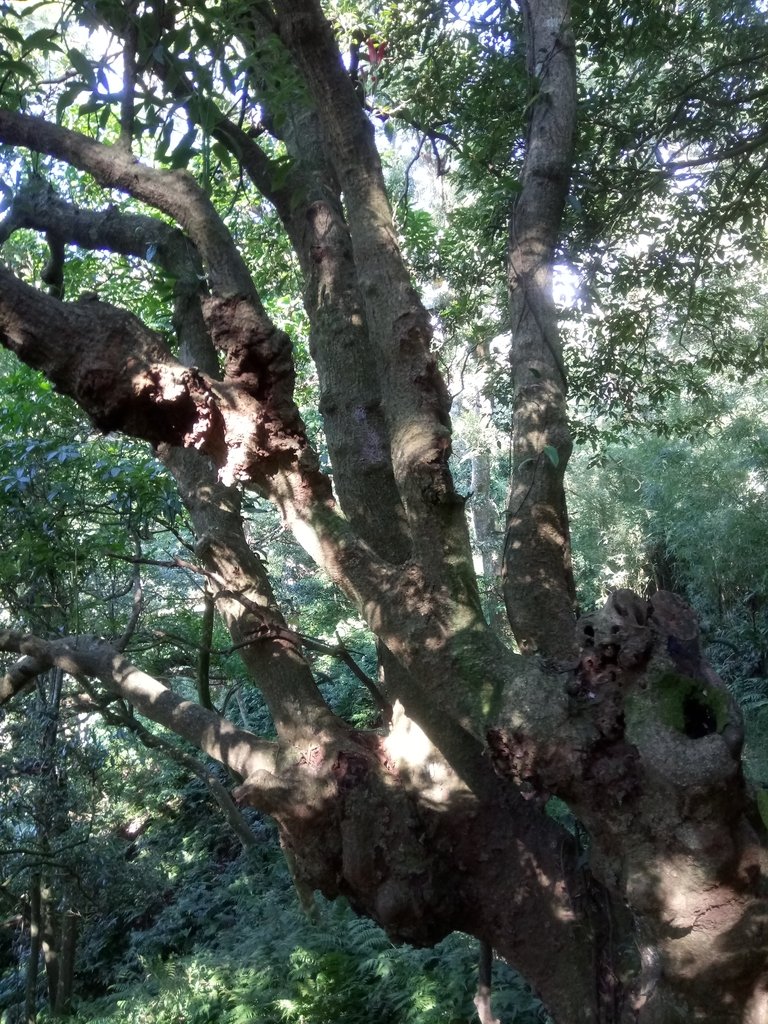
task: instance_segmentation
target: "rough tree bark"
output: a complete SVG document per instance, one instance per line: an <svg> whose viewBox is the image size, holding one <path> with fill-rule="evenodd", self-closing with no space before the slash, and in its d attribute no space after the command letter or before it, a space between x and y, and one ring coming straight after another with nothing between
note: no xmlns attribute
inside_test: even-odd
<svg viewBox="0 0 768 1024"><path fill-rule="evenodd" d="M269 320L232 235L190 174L148 168L123 145L112 147L13 110L0 110L0 143L43 153L89 174L104 188L126 193L172 220L74 208L48 191L22 190L6 215L0 238L29 225L76 245L154 259L176 282L174 348L132 314L103 302L61 301L0 270L0 340L78 402L100 429L123 431L152 443L176 480L197 534L200 571L274 719L278 740L269 742L176 695L102 640L0 634L0 648L17 656L0 681L0 700L9 700L52 665L75 679L90 676L240 775L236 796L274 816L300 884L348 899L397 938L428 945L456 928L469 932L509 959L531 982L558 1021L654 1024L678 1019L749 1024L767 1020L768 909L760 894L762 865L739 761L739 713L702 658L694 618L682 603L663 591L646 603L630 593L615 594L602 611L575 626L562 478L571 448L564 413L565 377L548 283L569 176L575 94L570 16L563 0L532 0L522 6L534 87L523 186L512 217L509 257L516 390L515 467L504 559L508 610L521 647L553 658L512 655L484 621L472 564L464 503L451 481L449 399L430 350L431 325L399 251L372 128L341 62L334 35L316 0L281 0L236 24L244 48L271 41L264 57L293 68L304 89L281 108L280 133L292 163L277 189L269 156L224 114L203 118L210 97L190 105L276 205L302 267L335 484L321 471L294 400L290 340ZM297 539L353 603L378 640L393 720L385 735L357 731L330 712L316 685L299 636L285 624L261 560L247 545L240 509L242 486L273 500ZM590 868L583 867L575 841L545 813L550 794L566 800L591 835ZM166 85L174 103L194 94L193 84L174 72ZM256 85L261 110L269 111L268 75ZM159 61L163 36L151 48L160 68L174 68L174 53Z"/></svg>

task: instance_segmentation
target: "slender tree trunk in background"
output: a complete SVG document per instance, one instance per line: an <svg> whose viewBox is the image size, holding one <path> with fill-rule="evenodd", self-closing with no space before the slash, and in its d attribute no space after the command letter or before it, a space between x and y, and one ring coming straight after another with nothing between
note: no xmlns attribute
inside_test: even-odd
<svg viewBox="0 0 768 1024"><path fill-rule="evenodd" d="M480 1024L502 1024L494 1015L492 1009L492 982L493 950L489 943L482 941L479 945L478 980L476 993L473 1000Z"/></svg>
<svg viewBox="0 0 768 1024"><path fill-rule="evenodd" d="M27 964L24 1016L25 1024L35 1024L37 1017L37 986L41 946L41 879L39 873L34 873L30 881L30 939L29 958Z"/></svg>
<svg viewBox="0 0 768 1024"><path fill-rule="evenodd" d="M54 1016L64 1016L69 1015L73 991L78 922L78 916L70 911L64 911L61 926L61 933L59 974L54 1011Z"/></svg>
<svg viewBox="0 0 768 1024"><path fill-rule="evenodd" d="M470 487L472 496L470 507L475 544L480 553L484 586L482 596L486 619L498 631L508 632L500 618L498 607L498 580L500 568L499 537L497 522L497 513L491 498L491 459L488 451L474 451L471 457L471 480Z"/></svg>
<svg viewBox="0 0 768 1024"><path fill-rule="evenodd" d="M210 659L213 636L215 607L214 602L214 595L207 586L203 596L204 606L201 623L197 670L198 698L201 706L209 710L213 709L210 687Z"/></svg>
<svg viewBox="0 0 768 1024"><path fill-rule="evenodd" d="M44 723L40 744L43 769L41 774L38 798L38 841L41 854L45 862L52 861L51 838L61 836L70 828L66 810L66 776L58 761L57 742L60 723L61 700L64 672L56 667L40 682L38 693L41 714ZM55 906L57 898L56 885L60 883L54 870L49 868L40 883L40 937L46 973L49 1008L55 1007L59 976L59 939ZM46 691L45 682L50 685Z"/></svg>
<svg viewBox="0 0 768 1024"><path fill-rule="evenodd" d="M55 1006L59 982L60 967L59 962L59 935L54 904L54 895L51 889L47 884L43 884L40 889L41 897L41 934L42 948L46 972L49 1008Z"/></svg>
<svg viewBox="0 0 768 1024"><path fill-rule="evenodd" d="M235 693L235 696L240 714L243 728L250 729L251 727L248 711L245 704L240 687L238 686Z"/></svg>
<svg viewBox="0 0 768 1024"><path fill-rule="evenodd" d="M674 553L670 552L663 538L660 538L650 545L647 553L648 565L648 572L650 579L650 591L666 590L681 593L677 585L677 576Z"/></svg>
<svg viewBox="0 0 768 1024"><path fill-rule="evenodd" d="M577 649L574 622L575 592L571 562L569 529L563 481L572 446L565 408L566 378L552 290L553 265L571 173L576 110L576 80L574 43L569 0L522 0L520 7L523 18L531 93L529 123L520 192L512 210L508 254L508 276L512 337L510 362L514 391L513 461L504 552L504 594L509 616L521 653L539 652L558 658L573 658Z"/></svg>

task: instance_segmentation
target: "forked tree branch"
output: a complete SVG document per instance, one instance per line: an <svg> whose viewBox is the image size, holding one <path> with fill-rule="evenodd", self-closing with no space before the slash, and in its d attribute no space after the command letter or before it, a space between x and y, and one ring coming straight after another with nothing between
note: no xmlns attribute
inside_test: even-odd
<svg viewBox="0 0 768 1024"><path fill-rule="evenodd" d="M252 555L243 536L240 516L225 512L232 502L239 506L239 499L216 481L205 458L192 465L180 451L163 444L165 463L178 482L182 496L191 510L196 529L207 536L213 531L218 537L217 545L204 544L211 568L178 562L206 575L216 587L216 596L235 638L246 638L237 644L272 713L279 734L283 739L332 718L304 659L298 657L297 636L289 630L275 602L271 586L259 559ZM155 259L177 283L175 322L182 355L215 365L209 338L199 315L200 266L193 246L182 232L152 218L119 213L116 209L103 212L81 210L56 196L49 185L32 180L15 198L7 220L6 234L23 225L45 230L51 222L61 236L89 248L107 247L123 254ZM221 557L228 544L240 547L237 557ZM300 704L304 710L300 722L293 713ZM104 388L105 393L114 393L115 388ZM230 578L236 564L236 579ZM201 502L199 495L212 496Z"/></svg>
<svg viewBox="0 0 768 1024"><path fill-rule="evenodd" d="M143 164L130 154L49 122L42 118L0 109L0 141L8 145L25 147L63 161L93 176L100 185L127 193L170 216L191 238L201 255L211 287L223 296L244 294L263 311L246 266L229 232L205 193L187 172L156 169Z"/></svg>
<svg viewBox="0 0 768 1024"><path fill-rule="evenodd" d="M60 303L25 284L0 268L0 329L8 345L27 363L42 370L59 389L72 396L103 430L117 429L168 448L169 444L203 451L215 461L222 475L256 482L275 500L301 543L358 607L373 630L404 665L419 665L419 684L429 685L433 698L433 716L445 724L445 709L456 703L471 720L482 718L477 685L493 689L519 673L498 640L485 632L477 640L487 646L488 669L479 680L471 664L462 669L459 654L446 649L457 614L467 616L466 606L460 595L456 607L447 589L436 593L423 567L413 563L404 570L384 562L357 537L333 506L329 481L319 470L302 434L291 433L279 419L269 421L269 409L233 381L213 382L197 369L184 367L171 355L162 339L130 314L102 302ZM423 672L425 652L432 652L430 675Z"/></svg>
<svg viewBox="0 0 768 1024"><path fill-rule="evenodd" d="M344 195L355 264L371 343L377 355L377 366L391 447L393 472L407 514L416 556L429 574L437 578L445 575L447 565L458 567L452 584L470 592L474 581L462 500L456 495L448 465L451 447L450 397L430 351L432 321L414 288L399 247L373 129L344 68L333 32L317 0L279 0L276 7L280 23L280 36L301 69L315 106L338 179Z"/></svg>

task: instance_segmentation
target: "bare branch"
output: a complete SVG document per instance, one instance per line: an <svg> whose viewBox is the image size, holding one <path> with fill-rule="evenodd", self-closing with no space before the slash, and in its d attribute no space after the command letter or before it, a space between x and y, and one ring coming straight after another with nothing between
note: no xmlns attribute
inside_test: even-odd
<svg viewBox="0 0 768 1024"><path fill-rule="evenodd" d="M111 645L89 636L47 641L38 637L4 630L0 635L0 649L22 654L42 665L55 666L70 675L96 677L111 691L131 703L141 714L174 732L245 778L254 771L273 771L276 766L277 748L275 744L261 739L196 704L177 695L166 686L132 664Z"/></svg>
<svg viewBox="0 0 768 1024"><path fill-rule="evenodd" d="M661 166L667 171L672 172L717 164L732 160L758 151L768 144L768 126L764 126L748 137L728 145L712 149L698 157L684 158L673 158L666 161L662 161Z"/></svg>
<svg viewBox="0 0 768 1024"><path fill-rule="evenodd" d="M32 688L36 678L51 666L44 661L30 656L25 656L9 668L0 679L0 705L4 704L13 697Z"/></svg>
<svg viewBox="0 0 768 1024"><path fill-rule="evenodd" d="M118 189L169 215L188 233L200 252L213 289L225 296L242 294L255 304L260 314L264 314L245 264L227 229L207 196L188 172L169 171L148 167L129 154L117 148L107 146L76 132L55 125L41 118L0 109L0 140L8 145L22 146L66 162L90 174L104 187Z"/></svg>
<svg viewBox="0 0 768 1024"><path fill-rule="evenodd" d="M131 614L123 632L115 644L117 652L124 653L137 627L143 608L143 590L140 567L137 563L134 569L133 577L130 584L132 592L132 603ZM135 537L135 545L137 552L141 550L139 538Z"/></svg>

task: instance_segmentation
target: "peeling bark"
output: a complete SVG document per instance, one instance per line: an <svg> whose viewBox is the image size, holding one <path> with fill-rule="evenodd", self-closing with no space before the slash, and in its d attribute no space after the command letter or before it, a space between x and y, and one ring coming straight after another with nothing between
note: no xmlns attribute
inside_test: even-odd
<svg viewBox="0 0 768 1024"><path fill-rule="evenodd" d="M665 1021L684 1007L688 1019L712 1021L741 1020L742 1009L761 990L765 965L746 933L765 951L768 903L761 897L758 881L765 869L763 852L746 816L748 800L740 767L741 719L730 694L702 658L694 615L675 595L659 591L648 604L627 590L614 594L601 612L582 621L583 653L566 686L571 712L588 730L565 758L546 743L535 744L529 734L507 728L490 734L499 768L536 789L555 793L567 801L591 834L591 869L608 892L621 892L634 918L641 955L633 967L637 1021Z"/></svg>

